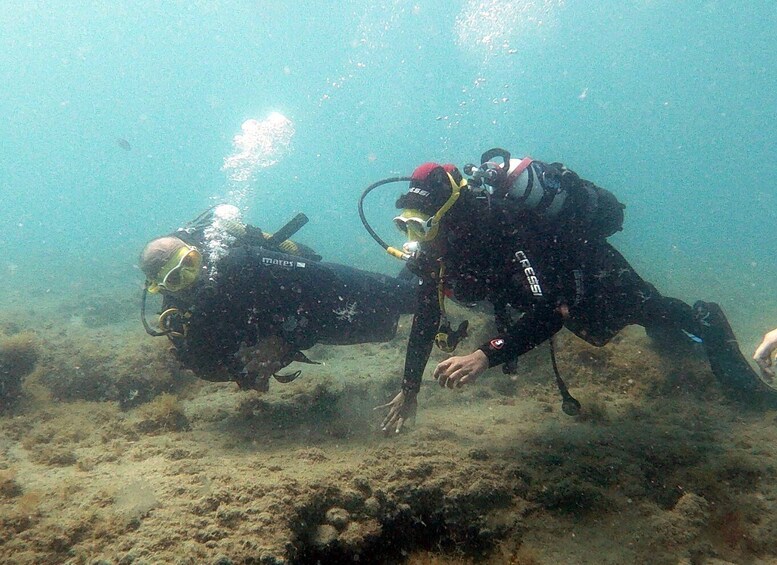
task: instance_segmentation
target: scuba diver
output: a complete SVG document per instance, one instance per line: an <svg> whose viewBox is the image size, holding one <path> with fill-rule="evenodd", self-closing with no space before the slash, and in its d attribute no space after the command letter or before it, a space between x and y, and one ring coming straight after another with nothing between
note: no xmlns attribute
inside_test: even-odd
<svg viewBox="0 0 777 565"><path fill-rule="evenodd" d="M230 205L220 205L210 209L175 233L149 241L140 255L140 266L146 277L141 313L143 323L149 335L169 337L178 360L200 378L214 382L235 381L240 387L267 391L270 375L280 382L291 382L301 371L281 375L277 372L294 361L313 363L301 352L317 344L352 344L388 341L395 336L400 314L413 312L415 293L413 277L396 278L323 261L312 249L289 239L308 219L301 213L273 235L244 223L237 208ZM158 320L159 329L152 328L146 319L145 306L147 293L162 295L163 301Z"/></svg>
<svg viewBox="0 0 777 565"><path fill-rule="evenodd" d="M680 300L664 296L651 284L645 281L606 239L623 227L624 207L612 193L583 179L560 163L546 163L528 158L514 160L506 150L495 148L483 154L480 166L466 165L466 179L453 164L423 163L409 178L397 177L372 184L361 197L380 185L409 179L409 190L395 202L401 212L393 222L409 238L402 251L389 247L375 235L360 212L368 230L391 254L407 259L407 267L421 279L400 391L384 408L388 411L381 428L399 433L407 419L415 415L421 379L434 343L449 354L466 334L466 321L454 332L444 310L447 295L467 304L485 300L493 305L498 334L471 353L448 358L437 365L432 376L443 386L453 388L472 383L488 368L503 364L505 372L513 371L517 357L550 339L553 366L565 414L578 414L581 405L567 390L557 370L552 338L564 326L593 346L603 346L628 324L639 324L659 344L702 343L713 372L727 394L741 400L776 399L775 391L762 382L742 354L723 312L717 303L698 301L693 307Z"/></svg>

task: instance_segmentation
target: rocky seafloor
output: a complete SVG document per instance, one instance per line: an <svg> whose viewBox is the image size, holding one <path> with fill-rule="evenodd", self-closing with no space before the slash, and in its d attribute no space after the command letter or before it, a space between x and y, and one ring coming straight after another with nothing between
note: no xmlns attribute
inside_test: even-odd
<svg viewBox="0 0 777 565"><path fill-rule="evenodd" d="M579 417L562 413L546 345L523 357L514 376L493 369L477 383L459 391L444 390L425 380L416 422L400 435L378 433L382 412L372 408L390 399L398 388L409 318L393 342L349 347L317 347L307 353L323 365L302 367L302 377L289 384L271 383L270 392L239 391L234 384L201 382L177 366L164 338L148 338L136 320L136 303L106 300L103 307L71 303L55 310L9 309L0 313L0 373L3 382L0 421L0 563L105 564L355 563L670 564L777 563L777 436L774 412L742 405L722 395L700 352L691 349L658 352L640 328L629 328L605 348L592 348L565 331L558 337L557 358L570 390L584 405ZM462 348L469 351L485 330L474 316L474 336Z"/></svg>

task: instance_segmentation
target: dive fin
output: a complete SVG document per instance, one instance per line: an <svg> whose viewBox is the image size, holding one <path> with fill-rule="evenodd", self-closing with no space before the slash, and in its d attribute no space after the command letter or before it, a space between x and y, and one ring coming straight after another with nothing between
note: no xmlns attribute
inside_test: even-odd
<svg viewBox="0 0 777 565"><path fill-rule="evenodd" d="M322 363L313 361L306 357L305 354L300 351L296 351L288 358L289 362L298 362L317 365Z"/></svg>
<svg viewBox="0 0 777 565"><path fill-rule="evenodd" d="M699 301L694 304L694 314L701 327L701 336L712 371L728 396L737 400L752 402L768 401L769 405L777 405L777 391L766 384L753 369L740 350L735 336L721 308L717 303Z"/></svg>
<svg viewBox="0 0 777 565"><path fill-rule="evenodd" d="M286 384L291 382L300 376L301 372L302 371L298 370L291 373L285 375L277 374L273 374L273 376L277 381L281 383Z"/></svg>

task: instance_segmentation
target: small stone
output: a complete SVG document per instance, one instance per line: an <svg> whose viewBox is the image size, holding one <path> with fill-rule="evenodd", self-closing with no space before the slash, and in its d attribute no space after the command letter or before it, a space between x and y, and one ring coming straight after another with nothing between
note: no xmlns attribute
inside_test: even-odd
<svg viewBox="0 0 777 565"><path fill-rule="evenodd" d="M370 497L365 500L364 505L364 513L368 516L373 517L377 517L380 510L380 504L379 500L375 497Z"/></svg>
<svg viewBox="0 0 777 565"><path fill-rule="evenodd" d="M347 509L350 512L358 512L363 507L364 501L367 496L358 490L350 489L344 489L341 493L340 498L340 502L343 508Z"/></svg>
<svg viewBox="0 0 777 565"><path fill-rule="evenodd" d="M126 554L121 558L118 560L119 565L131 565L136 560L136 556L131 552L129 552Z"/></svg>
<svg viewBox="0 0 777 565"><path fill-rule="evenodd" d="M350 521L350 515L347 510L337 507L331 507L326 513L325 518L327 523L330 524L339 530L343 530L347 526Z"/></svg>
<svg viewBox="0 0 777 565"><path fill-rule="evenodd" d="M358 490L368 495L372 492L370 481L366 477L358 476L353 479L352 483L354 487Z"/></svg>
<svg viewBox="0 0 777 565"><path fill-rule="evenodd" d="M334 542L337 539L338 533L334 526L327 524L322 524L317 527L314 535L312 541L314 545L321 547L327 546Z"/></svg>

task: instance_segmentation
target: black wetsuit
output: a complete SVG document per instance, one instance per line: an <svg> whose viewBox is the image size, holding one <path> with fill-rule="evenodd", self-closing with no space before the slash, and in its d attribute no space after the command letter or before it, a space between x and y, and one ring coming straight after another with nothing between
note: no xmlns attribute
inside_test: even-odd
<svg viewBox="0 0 777 565"><path fill-rule="evenodd" d="M602 237L589 238L568 226L542 224L530 215L507 211L467 192L446 217L439 236L443 240L424 247L413 269L422 279L405 364L403 391L418 391L440 318L438 291L440 263L444 264L445 288L464 303L486 299L493 304L499 335L479 347L488 357L490 367L513 360L551 337L564 326L590 343L601 347L628 324L644 325L652 335L663 335L689 340L687 334L698 335L699 329L692 307L677 299L665 297L639 276L620 253Z"/></svg>
<svg viewBox="0 0 777 565"><path fill-rule="evenodd" d="M174 318L173 329L184 335L171 337L178 357L184 365L206 380L241 380L244 367L237 353L243 345L250 347L265 337L276 336L289 343L295 352L307 349L316 344L352 344L387 341L395 336L400 314L413 312L416 282L360 270L342 265L317 261L239 242L218 260L216 273L210 279L205 276L189 292L166 296L163 308L176 307L182 313ZM206 260L202 272L207 273L210 266ZM292 354L284 363L293 361Z"/></svg>

